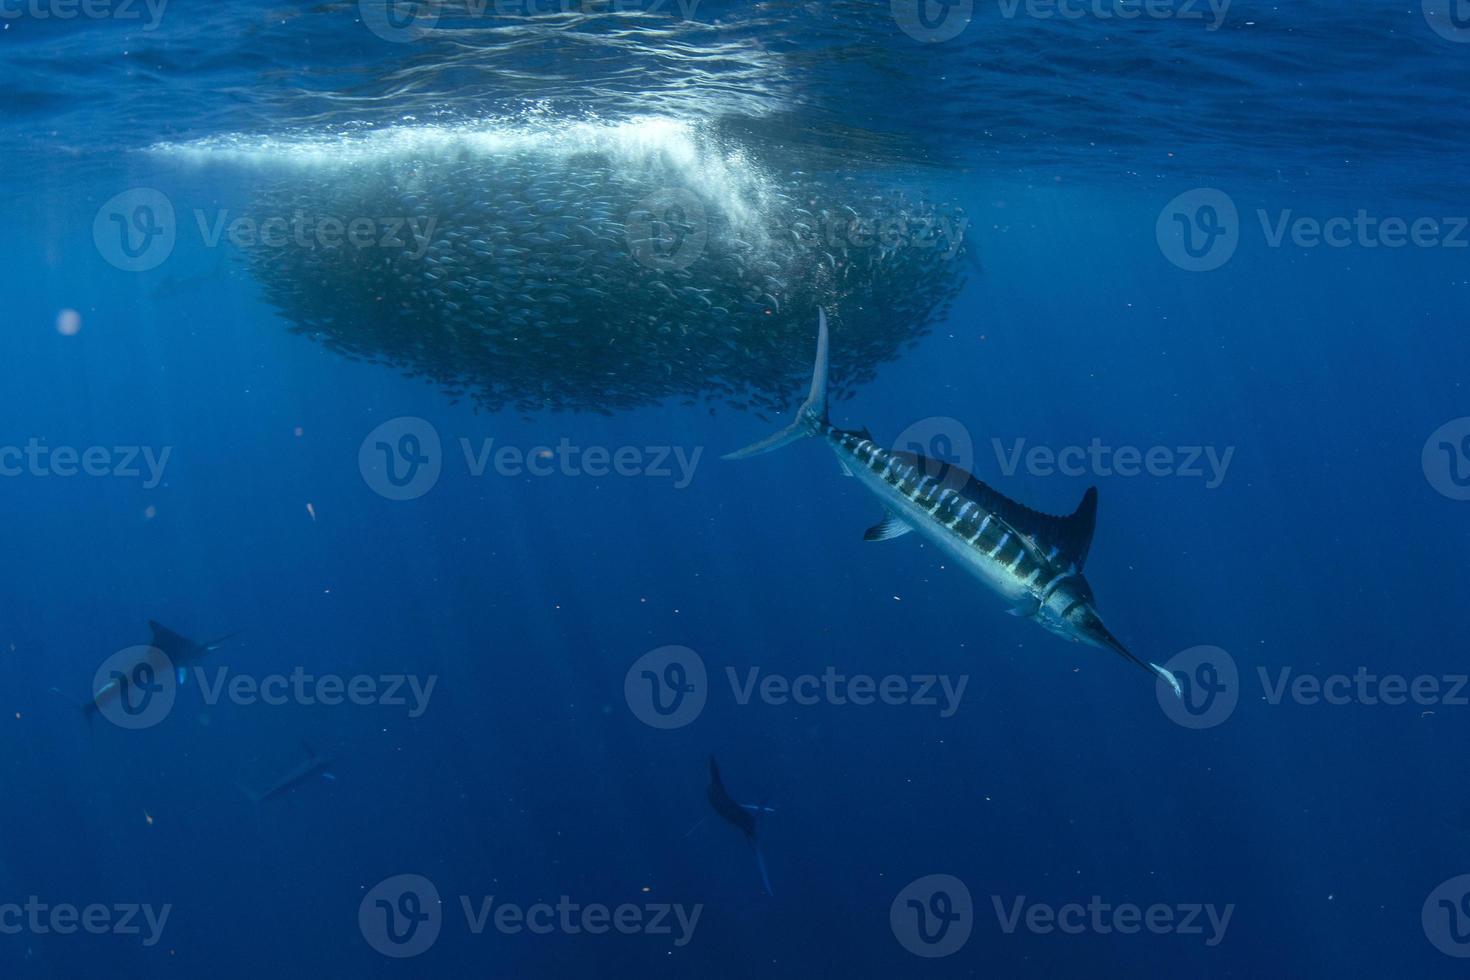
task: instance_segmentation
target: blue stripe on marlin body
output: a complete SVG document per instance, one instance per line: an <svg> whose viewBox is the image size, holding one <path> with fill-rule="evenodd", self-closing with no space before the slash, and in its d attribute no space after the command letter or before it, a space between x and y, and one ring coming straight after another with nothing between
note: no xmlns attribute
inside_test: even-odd
<svg viewBox="0 0 1470 980"><path fill-rule="evenodd" d="M1137 658L1105 628L1095 609L1092 591L1082 572L1095 528L1097 491L1090 488L1072 515L1047 515L1015 502L957 467L879 446L868 432L837 429L828 420L826 383L829 340L825 312L820 310L817 352L809 395L789 426L761 441L723 457L730 460L763 454L809 436L821 437L839 459L845 474L856 478L884 504L885 518L865 533L867 540L886 540L916 531L1010 603L1012 614L1029 618L1063 637L1109 650L1168 683L1177 696L1181 693L1179 681L1163 667Z"/></svg>

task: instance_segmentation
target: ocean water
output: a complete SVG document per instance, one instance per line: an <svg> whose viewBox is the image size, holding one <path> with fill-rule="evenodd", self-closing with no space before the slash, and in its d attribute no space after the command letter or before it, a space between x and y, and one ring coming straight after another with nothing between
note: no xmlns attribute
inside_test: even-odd
<svg viewBox="0 0 1470 980"><path fill-rule="evenodd" d="M1352 5L1172 2L419 4L0 1L6 302L0 315L0 492L4 513L0 975L8 977L1057 977L1459 976L1470 950L1470 802L1461 755L1470 726L1464 622L1470 519L1470 245L1464 162L1470 17L1457 0ZM738 463L718 458L785 425L808 385L820 307L831 316L832 422L965 470L1027 507L1064 515L1095 485L1101 502L1086 572L1110 630L1181 681L1184 697L1105 650L1070 642L1026 620L919 535L865 542L883 507L814 439ZM733 801L751 806L769 894L750 844L709 803L711 756Z"/></svg>

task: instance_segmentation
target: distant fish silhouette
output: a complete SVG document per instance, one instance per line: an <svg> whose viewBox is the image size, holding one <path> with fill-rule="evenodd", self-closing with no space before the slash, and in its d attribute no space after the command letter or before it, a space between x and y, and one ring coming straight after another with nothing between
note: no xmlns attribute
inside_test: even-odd
<svg viewBox="0 0 1470 980"><path fill-rule="evenodd" d="M756 815L775 812L764 801L759 805L739 804L728 793L723 783L716 760L710 755L709 762L710 781L707 791L707 797L715 812L726 821L739 829L754 851L766 895L773 895L766 866L757 835Z"/></svg>
<svg viewBox="0 0 1470 980"><path fill-rule="evenodd" d="M299 785L318 775L329 782L336 778L329 770L332 760L315 752L310 744L303 740L301 744L307 757L281 776L263 791L255 792L241 784L240 789L257 804L282 796Z"/></svg>
<svg viewBox="0 0 1470 980"><path fill-rule="evenodd" d="M124 671L118 672L123 676L115 676L91 695L89 700L79 705L84 717L90 723L98 711L122 694L125 684L138 676L140 670L146 666L155 671L177 671L180 685L185 681L187 667L196 663L238 634L238 630L209 643L198 643L154 621L149 619L152 640L149 649ZM53 687L52 691L65 697L64 693Z"/></svg>

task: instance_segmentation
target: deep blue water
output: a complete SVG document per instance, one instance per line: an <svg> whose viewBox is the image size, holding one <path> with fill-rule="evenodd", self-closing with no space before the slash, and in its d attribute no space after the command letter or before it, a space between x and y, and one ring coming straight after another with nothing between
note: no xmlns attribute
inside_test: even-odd
<svg viewBox="0 0 1470 980"><path fill-rule="evenodd" d="M983 3L952 40L920 43L887 4L761 4L490 16L430 6L407 41L382 40L357 4L226 4L86 18L31 0L1 5L6 248L0 430L6 569L0 600L5 807L0 812L0 963L5 977L780 976L1454 976L1469 950L1470 799L1461 756L1470 729L1464 623L1470 514L1465 158L1467 37L1438 5L1233 4L1215 30L1210 18L1026 15ZM669 396L599 412L482 409L391 367L346 359L289 326L243 248L202 235L197 218L258 214L261 188L282 180L309 200L381 166L457 153L487 173L504 166L506 142L555 162L614 131L633 133L614 171L669 157L693 186L775 187L781 166L837 189L859 181L958 203L969 217L963 291L941 317L832 407L833 422L907 449L915 440L1032 508L1064 514L1095 484L1102 504L1086 571L1107 624L1134 652L1182 672L1192 712L1110 652L1072 644L1019 617L920 537L864 542L882 509L815 440L738 464L717 458L785 421ZM242 630L201 662L207 678L308 675L434 683L424 705L214 702L192 674L165 715L138 731L78 711L108 657L149 640L150 618L203 642ZM728 678L728 674L965 678L958 705L741 702ZM693 929L666 934L472 929L461 904L699 907ZM703 711L678 728L654 728L636 661L663 646L688 647L706 668ZM627 450L637 472L473 473L461 445L537 449ZM373 889L405 873L433 882L440 933L417 957L388 957L390 921ZM385 497L376 430L397 450L408 417L439 436L437 483L408 501ZM48 905L169 908L161 932L60 931L10 909L34 897ZM174 243L157 265L130 272L109 214L138 218L138 188L170 202ZM18 455L31 445L164 459L160 477L64 475ZM1157 473L1009 465L1023 447L1159 450ZM749 846L705 802L711 753L737 801L775 805L757 821L774 895L765 895ZM963 881L971 904L942 937L905 902L909 883L933 874ZM1095 899L1195 923L1120 933L1112 910L1048 928L1046 913ZM249 799L304 758L303 740L331 764L276 800ZM592 383L564 362L506 362L501 370L567 387ZM795 409L810 343L769 370ZM1340 703L1275 690L1284 672L1334 686ZM1335 224L1340 247L1276 229L1301 217ZM320 286L336 304L375 288L367 276ZM1391 248L1382 221L1420 229ZM715 145L728 169L683 155ZM1420 687L1396 705L1391 676Z"/></svg>

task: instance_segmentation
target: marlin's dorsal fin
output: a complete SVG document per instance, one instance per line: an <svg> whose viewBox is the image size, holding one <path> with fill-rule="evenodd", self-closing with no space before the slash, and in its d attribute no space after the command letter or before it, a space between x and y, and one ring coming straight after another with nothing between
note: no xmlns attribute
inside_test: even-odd
<svg viewBox="0 0 1470 980"><path fill-rule="evenodd" d="M191 640L163 626L156 621L149 619L148 624L152 634L153 641L152 645L166 653L177 653L194 649L198 646Z"/></svg>
<svg viewBox="0 0 1470 980"><path fill-rule="evenodd" d="M1080 570L1085 566L1095 530L1098 496L1096 486L1087 490L1073 514L1062 516L1046 514L1009 500L1001 515L1015 530L1030 537L1044 549L1056 549L1056 561Z"/></svg>
<svg viewBox="0 0 1470 980"><path fill-rule="evenodd" d="M912 527L897 516L890 512L877 524L866 531L864 535L864 541L878 541L887 540L899 537L911 531Z"/></svg>
<svg viewBox="0 0 1470 980"><path fill-rule="evenodd" d="M1065 555L1069 556L1079 570L1085 565L1095 531L1098 500L1098 492L1095 486L1087 490L1077 508L1070 516L1058 519L1058 538L1052 542Z"/></svg>

